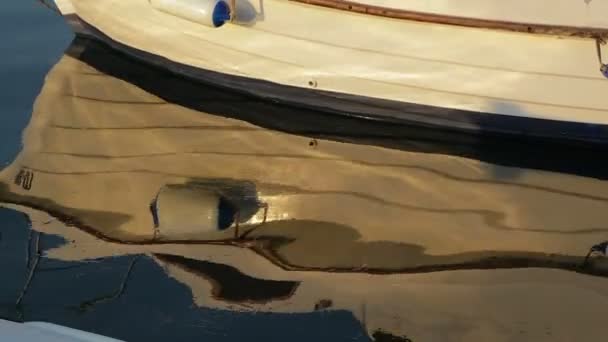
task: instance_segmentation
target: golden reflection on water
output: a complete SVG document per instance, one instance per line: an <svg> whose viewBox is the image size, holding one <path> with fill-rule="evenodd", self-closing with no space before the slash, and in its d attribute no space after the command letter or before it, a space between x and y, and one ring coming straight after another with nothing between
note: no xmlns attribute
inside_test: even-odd
<svg viewBox="0 0 608 342"><path fill-rule="evenodd" d="M469 340L507 340L512 337L555 341L556 335L565 340L604 335L602 322L608 302L607 261L595 258L586 269L579 268L589 248L608 237L608 182L580 176L492 165L471 159L435 154L426 154L304 137L268 130L246 122L198 112L165 101L129 83L104 74L76 58L67 54L49 74L23 137L23 150L9 167L0 172L0 202L29 214L34 229L66 237L68 244L48 251L46 256L66 260L83 260L113 255L146 253L163 266L169 275L190 287L196 304L227 309L282 312L312 311L316 308L351 310L371 332L380 329L422 341L437 338L440 331ZM222 276L228 274L259 292L236 291ZM220 227L226 219L217 205L222 199L229 203L228 227ZM550 337L542 329L550 324L554 332ZM87 48L73 45L72 52Z"/></svg>

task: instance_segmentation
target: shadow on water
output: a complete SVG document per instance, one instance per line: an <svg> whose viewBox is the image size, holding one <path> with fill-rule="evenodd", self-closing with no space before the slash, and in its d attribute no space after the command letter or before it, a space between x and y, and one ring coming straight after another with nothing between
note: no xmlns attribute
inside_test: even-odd
<svg viewBox="0 0 608 342"><path fill-rule="evenodd" d="M190 341L204 337L214 341L269 340L296 340L300 341L323 340L346 340L361 335L360 341L367 340L356 320L348 312L338 312L327 314L260 314L202 308L195 306L189 289L175 280L167 277L161 268L148 257L142 257L133 268L130 279L123 293L112 300L92 302L102 294L112 294L119 288L123 274L133 257L120 257L101 260L70 270L39 273L37 287L35 283L25 304L27 320L46 320L130 341ZM68 266L64 263L55 262L54 267ZM85 302L88 306L86 310L75 309L82 307ZM52 289L54 296L47 296ZM39 288L46 283L46 289ZM312 325L319 329L309 329Z"/></svg>
<svg viewBox="0 0 608 342"><path fill-rule="evenodd" d="M369 341L359 322L347 311L318 312L295 314L264 313L229 311L194 306L192 295L188 287L167 276L157 263L147 256L122 256L72 262L42 257L36 273L23 300L20 310L15 306L15 300L22 287L28 271L25 256L28 252L29 222L23 214L7 209L0 209L2 240L0 244L0 272L2 276L0 287L0 317L30 321L46 321L129 341L192 341L203 337L218 341L268 340L275 341ZM230 266L167 256L163 258L177 262L223 285L218 294L227 300L271 300L265 290L271 287L277 296L287 296L297 288L297 282L276 282L246 276ZM43 250L60 246L65 242L62 238L42 233L40 243ZM238 286L233 280L245 280L241 285L251 285L250 291L236 292L229 286Z"/></svg>
<svg viewBox="0 0 608 342"><path fill-rule="evenodd" d="M104 73L131 83L169 102L208 113L247 121L266 128L311 137L361 144L369 144L407 151L446 154L471 158L503 166L546 170L604 179L608 178L607 165L598 157L608 150L604 146L583 144L565 139L558 141L547 139L538 139L528 136L525 128L521 128L519 136L495 133L487 134L483 127L495 126L495 121L500 120L514 131L517 127L508 116L482 118L473 123L479 128L478 132L463 133L441 128L362 119L344 115L337 115L265 100L184 78L152 66L145 65L96 41L78 37L66 53L84 62ZM542 127L547 126L552 130L559 130L562 123L530 120L530 125ZM498 177L513 178L516 174L497 174ZM411 115L424 115L424 108ZM460 113L443 113L446 117Z"/></svg>
<svg viewBox="0 0 608 342"><path fill-rule="evenodd" d="M263 204L258 198L258 191L254 182L242 180L228 179L206 179L200 178L198 179L194 179L184 184L183 187L194 187L208 190L216 192L223 198L227 199L231 204L238 208L239 214L239 222L247 222L251 217L257 213Z"/></svg>
<svg viewBox="0 0 608 342"><path fill-rule="evenodd" d="M254 229L247 236L252 249L284 269L332 272L361 272L377 274L408 273L420 273L457 270L526 268L553 268L599 276L608 277L608 265L601 260L595 264L582 267L584 256L574 256L520 251L496 252L492 251L439 255L426 254L425 247L402 242L382 241L364 242L356 229L335 223L291 220L285 221L270 222Z"/></svg>

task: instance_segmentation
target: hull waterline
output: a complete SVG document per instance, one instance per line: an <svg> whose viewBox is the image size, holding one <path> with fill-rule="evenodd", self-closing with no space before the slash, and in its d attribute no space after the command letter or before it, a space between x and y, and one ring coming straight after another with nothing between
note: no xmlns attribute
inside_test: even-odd
<svg viewBox="0 0 608 342"><path fill-rule="evenodd" d="M436 105L432 101L415 103L395 100L389 94L385 98L357 93L350 93L324 89L313 80L305 87L282 83L278 80L254 78L247 75L237 75L213 69L202 68L194 63L188 64L154 52L141 49L144 45L117 39L94 23L81 17L72 3L62 0L57 3L77 35L98 40L118 51L138 60L163 69L184 78L274 104L341 120L360 121L359 126L369 125L369 130L362 129L342 132L346 136L394 136L395 132L402 138L428 137L430 131L434 140L453 141L457 144L462 141L506 141L519 146L537 145L538 151L546 151L549 144L557 149L569 148L582 149L585 155L591 155L603 151L608 145L608 124L601 114L603 109L596 106L587 108L572 105L544 104L543 111L554 107L559 114L542 114L531 113L513 101L494 100L492 104L494 112ZM270 118L247 120L267 127L290 131L289 122L279 122L288 118ZM594 93L599 93L608 83L599 76L595 77L574 75L573 80L584 80L586 86L594 86ZM293 124L306 120L301 117L293 117ZM299 130L314 132L314 126ZM489 80L480 80L481 86ZM322 127L323 123L317 123L317 127ZM381 125L384 131L378 131Z"/></svg>

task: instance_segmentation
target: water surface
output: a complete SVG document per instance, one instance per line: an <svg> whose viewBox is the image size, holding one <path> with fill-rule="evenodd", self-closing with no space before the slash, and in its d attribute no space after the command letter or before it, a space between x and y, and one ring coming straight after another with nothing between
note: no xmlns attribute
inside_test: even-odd
<svg viewBox="0 0 608 342"><path fill-rule="evenodd" d="M502 145L459 139L459 149L446 148L449 142L415 138L414 130L372 137L361 134L366 123L322 120L317 130L309 130L315 114L281 107L176 77L128 58L96 42L80 38L73 40L59 17L26 1L1 4L7 53L0 65L2 84L3 169L0 173L0 316L16 320L52 322L130 341L189 341L203 338L215 341L268 340L322 341L589 340L603 335L608 296L606 260L600 257L584 261L590 247L607 239L608 181L597 161L581 158L572 166L565 160L533 163ZM16 17L36 23L30 32ZM6 33L11 30L23 31L23 40Z"/></svg>

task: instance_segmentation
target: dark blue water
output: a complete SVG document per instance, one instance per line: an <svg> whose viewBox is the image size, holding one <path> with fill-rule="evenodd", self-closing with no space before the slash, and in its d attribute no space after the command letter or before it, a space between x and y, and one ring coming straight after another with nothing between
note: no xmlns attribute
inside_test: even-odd
<svg viewBox="0 0 608 342"><path fill-rule="evenodd" d="M73 37L72 33L61 17L44 7L34 0L5 0L0 3L0 40L1 44L0 71L0 135L2 139L0 146L0 165L3 166L13 159L21 145L21 132L28 122L35 99L39 92L46 74L61 56Z"/></svg>

